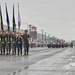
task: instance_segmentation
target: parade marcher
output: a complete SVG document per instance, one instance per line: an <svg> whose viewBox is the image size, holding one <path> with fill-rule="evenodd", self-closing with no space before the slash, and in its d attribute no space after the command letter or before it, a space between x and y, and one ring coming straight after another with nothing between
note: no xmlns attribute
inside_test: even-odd
<svg viewBox="0 0 75 75"><path fill-rule="evenodd" d="M11 46L11 34L9 29L6 33L6 41L7 47L6 45L7 51L7 56L9 54L10 56ZM9 52L9 53L8 54L8 52Z"/></svg>
<svg viewBox="0 0 75 75"><path fill-rule="evenodd" d="M12 40L11 41L12 51L12 55L14 55L15 54L16 56L16 34L13 30L11 37Z"/></svg>
<svg viewBox="0 0 75 75"><path fill-rule="evenodd" d="M62 48L64 48L64 43L62 41Z"/></svg>
<svg viewBox="0 0 75 75"><path fill-rule="evenodd" d="M3 29L2 32L2 33L0 37L1 37L1 47L2 45L1 50L1 56L4 51L4 56L5 54L5 48L6 44L5 39L5 34Z"/></svg>
<svg viewBox="0 0 75 75"><path fill-rule="evenodd" d="M28 55L29 51L29 40L30 36L28 35L28 31L26 29L25 32L22 36L24 40L24 55Z"/></svg>
<svg viewBox="0 0 75 75"><path fill-rule="evenodd" d="M18 56L21 50L21 56L22 54L22 38L20 34L20 32L19 32L16 38L17 38L17 39L16 43L18 51Z"/></svg>
<svg viewBox="0 0 75 75"><path fill-rule="evenodd" d="M73 47L73 43L71 41L70 46L72 49Z"/></svg>

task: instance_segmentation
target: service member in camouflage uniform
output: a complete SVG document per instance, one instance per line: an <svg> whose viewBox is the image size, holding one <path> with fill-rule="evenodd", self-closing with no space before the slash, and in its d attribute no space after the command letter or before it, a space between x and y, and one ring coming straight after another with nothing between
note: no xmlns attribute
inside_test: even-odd
<svg viewBox="0 0 75 75"><path fill-rule="evenodd" d="M5 55L5 49L6 43L5 39L6 33L5 35L4 30L2 30L1 39L2 46L1 44L2 48L1 49L1 55L3 51L4 55Z"/></svg>
<svg viewBox="0 0 75 75"><path fill-rule="evenodd" d="M12 37L11 47L12 45L12 55L14 55L15 54L16 56L16 34L13 30L12 34L11 39Z"/></svg>
<svg viewBox="0 0 75 75"><path fill-rule="evenodd" d="M11 46L11 34L9 29L6 33L6 41L7 47L6 45L7 52L7 56L9 54L10 56ZM9 53L8 54L8 52L9 52Z"/></svg>
<svg viewBox="0 0 75 75"><path fill-rule="evenodd" d="M26 29L25 32L22 36L24 40L24 55L28 55L29 51L29 38L30 38L28 34L28 31Z"/></svg>

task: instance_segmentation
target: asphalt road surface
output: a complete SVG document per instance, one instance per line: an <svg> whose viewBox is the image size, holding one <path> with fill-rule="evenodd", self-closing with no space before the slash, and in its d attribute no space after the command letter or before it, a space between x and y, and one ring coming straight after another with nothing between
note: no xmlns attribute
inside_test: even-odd
<svg viewBox="0 0 75 75"><path fill-rule="evenodd" d="M41 48L30 48L30 50L29 55L18 55L20 56L16 55L11 56L13 55L0 55L0 75L73 75L74 72L74 75L75 75L74 68L75 70L75 67L73 67L69 66L70 62L74 56L73 53L74 49L68 48L50 48L45 47ZM70 69L73 68L71 73Z"/></svg>

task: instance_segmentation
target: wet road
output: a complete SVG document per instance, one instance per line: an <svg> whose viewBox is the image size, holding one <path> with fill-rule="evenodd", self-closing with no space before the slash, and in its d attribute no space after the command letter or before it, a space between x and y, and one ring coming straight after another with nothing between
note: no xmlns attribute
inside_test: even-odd
<svg viewBox="0 0 75 75"><path fill-rule="evenodd" d="M60 54L60 56L65 53L62 52L69 51L70 49L69 48L63 48L64 49L60 48L60 49L49 49L49 48L32 48L32 49L30 49L30 52L28 56L25 55L25 56L24 55L21 56L21 55L18 56L17 54L16 56L8 56L6 55L4 56L4 55L0 56L0 75L38 75L38 73L34 74L31 73L31 74L27 74L27 73L30 73L27 71L26 70L28 70L29 68L32 68L33 69L33 67L36 67L34 69L36 69L37 72L38 70L36 69L37 66L40 66L38 64L35 63L42 62L43 64L44 62L41 61L46 60L47 58L52 58L52 57L55 57L53 59L56 58L57 54ZM33 66L34 65L36 64L37 66ZM53 62L54 60L52 60ZM56 63L56 61L54 63ZM32 65L33 67L31 67ZM47 75L49 75L48 73ZM19 73L19 74L16 73ZM39 74L42 75L42 74ZM20 74L20 73L22 73ZM69 53L68 53L69 54ZM71 55L71 54L70 54ZM63 62L63 61L62 61ZM67 62L66 63L67 63ZM44 64L45 65L45 64ZM49 64L48 65L49 65ZM62 64L61 64L62 65ZM43 68L43 67L42 67ZM25 71L26 71L26 72ZM32 72L32 71L31 71ZM25 72L25 73L24 72ZM43 74L44 75L44 74ZM46 75L46 74L45 74Z"/></svg>

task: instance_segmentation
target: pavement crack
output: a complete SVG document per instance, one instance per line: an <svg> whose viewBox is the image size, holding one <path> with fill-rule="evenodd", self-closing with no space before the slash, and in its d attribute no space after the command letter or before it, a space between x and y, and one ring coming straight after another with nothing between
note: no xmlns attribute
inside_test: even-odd
<svg viewBox="0 0 75 75"><path fill-rule="evenodd" d="M23 71L21 70L17 71L19 72Z"/></svg>
<svg viewBox="0 0 75 75"><path fill-rule="evenodd" d="M16 75L16 72L13 72L13 75Z"/></svg>
<svg viewBox="0 0 75 75"><path fill-rule="evenodd" d="M25 69L29 68L29 66L27 66L23 69Z"/></svg>

